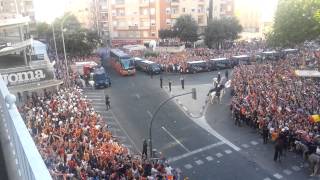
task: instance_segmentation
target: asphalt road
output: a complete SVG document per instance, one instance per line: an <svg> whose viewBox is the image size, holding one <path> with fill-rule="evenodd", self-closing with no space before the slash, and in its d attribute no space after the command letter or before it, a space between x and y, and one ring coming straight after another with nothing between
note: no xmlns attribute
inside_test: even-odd
<svg viewBox="0 0 320 180"><path fill-rule="evenodd" d="M188 177L192 180L245 180L249 179L258 180L285 179L309 179L307 170L295 162L300 162L300 157L290 153L281 164L272 162L273 149L272 145L263 145L260 137L252 130L246 127L240 128L234 126L228 110L228 101L230 97L226 96L223 100L221 105L210 105L205 116L210 126L226 139L242 149L238 152L222 140L211 134L196 124L194 119L190 119L174 102L170 102L161 109L157 116L152 128L153 136L153 146L167 157L173 167L181 169L184 177ZM119 140L134 153L141 153L143 139L148 139L148 131L151 115L162 101L166 100L169 96L160 86L159 75L152 78L144 73L138 72L135 76L125 77L120 76L112 70L108 69L112 79L112 87L105 90L93 90L87 91L88 97L93 99L96 109L102 113L105 118L111 125L113 133L122 138ZM218 73L216 72L203 73L186 75L184 76L186 84L193 85L208 83L212 82L212 78ZM164 75L164 84L171 80L175 83L180 83L178 74ZM105 111L103 98L106 93L111 97L111 111Z"/></svg>

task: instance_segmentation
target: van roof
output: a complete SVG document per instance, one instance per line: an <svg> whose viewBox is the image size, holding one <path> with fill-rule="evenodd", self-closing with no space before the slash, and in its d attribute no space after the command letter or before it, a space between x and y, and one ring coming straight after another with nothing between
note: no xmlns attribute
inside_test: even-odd
<svg viewBox="0 0 320 180"><path fill-rule="evenodd" d="M216 61L227 60L227 58L217 58L213 59L210 59L210 61Z"/></svg>
<svg viewBox="0 0 320 180"><path fill-rule="evenodd" d="M154 62L148 60L144 60L141 62L148 64L154 64Z"/></svg>
<svg viewBox="0 0 320 180"><path fill-rule="evenodd" d="M269 51L261 52L264 54L274 54L278 52L274 50L273 51Z"/></svg>
<svg viewBox="0 0 320 180"><path fill-rule="evenodd" d="M190 61L186 63L192 64L201 63L205 63L205 61L201 60L197 60L199 61Z"/></svg>
<svg viewBox="0 0 320 180"><path fill-rule="evenodd" d="M236 56L233 56L233 58L246 58L250 56L247 55L240 55Z"/></svg>

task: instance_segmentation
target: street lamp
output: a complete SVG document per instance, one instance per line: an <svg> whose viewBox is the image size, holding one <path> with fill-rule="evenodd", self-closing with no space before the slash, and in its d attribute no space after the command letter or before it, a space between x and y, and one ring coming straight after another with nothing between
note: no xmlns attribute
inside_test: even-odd
<svg viewBox="0 0 320 180"><path fill-rule="evenodd" d="M57 47L56 43L55 34L54 24L52 22L52 26L51 24L52 28L53 37L54 45L55 49L56 61L59 61L59 59L57 51Z"/></svg>
<svg viewBox="0 0 320 180"><path fill-rule="evenodd" d="M153 122L155 118L155 117L163 105L170 101L171 99L182 96L190 94L192 94L192 99L196 100L197 98L196 93L196 89L194 88L193 87L191 92L189 92L185 93L176 95L171 97L164 101L160 103L160 104L157 108L156 110L152 115L149 127L149 141L150 145L149 143L150 150L149 148L150 154L150 158L153 158L153 154L152 150L153 152L152 141L152 128Z"/></svg>

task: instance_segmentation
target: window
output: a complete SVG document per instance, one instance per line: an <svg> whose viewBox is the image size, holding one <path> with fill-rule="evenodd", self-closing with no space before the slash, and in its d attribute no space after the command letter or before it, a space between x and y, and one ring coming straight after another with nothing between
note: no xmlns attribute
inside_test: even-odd
<svg viewBox="0 0 320 180"><path fill-rule="evenodd" d="M155 26L155 20L153 18L151 21L151 26Z"/></svg>
<svg viewBox="0 0 320 180"><path fill-rule="evenodd" d="M153 15L155 14L155 8L151 8L150 10L150 14Z"/></svg>
<svg viewBox="0 0 320 180"><path fill-rule="evenodd" d="M198 19L198 24L203 24L204 23L204 19L203 16L199 16Z"/></svg>
<svg viewBox="0 0 320 180"><path fill-rule="evenodd" d="M186 12L186 8L182 8L182 12L185 13Z"/></svg>
<svg viewBox="0 0 320 180"><path fill-rule="evenodd" d="M171 24L171 20L170 19L166 19L166 24L169 25Z"/></svg>
<svg viewBox="0 0 320 180"><path fill-rule="evenodd" d="M170 8L166 8L166 14L170 14Z"/></svg>
<svg viewBox="0 0 320 180"><path fill-rule="evenodd" d="M151 35L152 36L154 37L156 33L154 32L152 32Z"/></svg>
<svg viewBox="0 0 320 180"><path fill-rule="evenodd" d="M195 10L196 9L192 8L192 12L195 12Z"/></svg>
<svg viewBox="0 0 320 180"><path fill-rule="evenodd" d="M178 12L178 8L172 8L172 12L173 14L177 14Z"/></svg>

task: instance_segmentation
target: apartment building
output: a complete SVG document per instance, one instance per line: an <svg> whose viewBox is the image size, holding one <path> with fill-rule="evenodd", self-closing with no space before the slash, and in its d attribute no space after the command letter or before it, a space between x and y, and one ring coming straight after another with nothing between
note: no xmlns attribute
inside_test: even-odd
<svg viewBox="0 0 320 180"><path fill-rule="evenodd" d="M17 17L17 15L25 17L25 16L29 16L31 23L34 23L35 21L35 15L33 3L33 0L0 0L0 19L8 19Z"/></svg>
<svg viewBox="0 0 320 180"><path fill-rule="evenodd" d="M96 26L101 32L111 39L113 43L125 42L128 43L136 43L147 42L154 39L158 39L158 31L161 29L167 29L172 27L179 16L189 14L194 18L203 30L207 24L209 0L92 0L95 8L93 8L96 15L94 19ZM234 7L233 2L235 0L213 0L213 16L216 18L227 16L232 16Z"/></svg>

